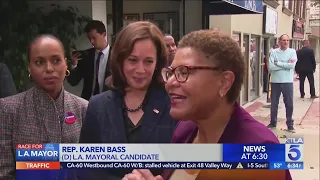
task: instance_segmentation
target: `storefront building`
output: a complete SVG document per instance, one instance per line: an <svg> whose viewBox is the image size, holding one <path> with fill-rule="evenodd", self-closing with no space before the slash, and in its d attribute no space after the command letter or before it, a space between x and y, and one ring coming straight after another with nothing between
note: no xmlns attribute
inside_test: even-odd
<svg viewBox="0 0 320 180"><path fill-rule="evenodd" d="M289 0L280 1L274 0L264 0L261 8L262 14L227 15L211 15L209 21L209 27L216 27L225 32L230 33L235 40L238 41L242 49L247 65L247 75L242 89L240 101L242 105L254 100L263 94L263 77L264 55L268 56L270 50L274 45L278 43L278 39L282 34L287 34L291 40L292 47L296 49L300 48L304 38L305 40L304 19L306 11L305 2L297 0L295 1Z"/></svg>
<svg viewBox="0 0 320 180"><path fill-rule="evenodd" d="M291 32L291 36L290 47L295 49L297 50L301 48L303 40L306 39L305 32L307 12L307 6L306 1L294 0L295 1L288 0L284 0L282 5L283 5L282 11L289 16L292 17L291 22L291 28L292 26Z"/></svg>
<svg viewBox="0 0 320 180"><path fill-rule="evenodd" d="M320 27L310 27L311 29L311 34L308 35L308 40L310 41L312 49L314 50L314 52L317 63L320 63Z"/></svg>
<svg viewBox="0 0 320 180"><path fill-rule="evenodd" d="M177 42L183 35L195 30L217 27L222 31L230 34L237 40L242 49L247 65L248 70L241 96L239 100L242 105L255 99L262 95L262 83L263 57L276 42L278 37L283 34L288 34L291 40L293 36L292 25L294 20L299 20L294 18L294 8L299 4L294 1L260 0L201 0L197 1L179 0L150 1L140 0L133 1L129 0L112 0L96 1L92 0L90 1L56 1L55 4L59 4L62 7L73 6L77 8L82 15L87 15L93 19L100 20L107 25L107 37L108 41L111 46L117 32L124 26L132 22L140 20L150 20L159 26L164 33L172 34ZM77 49L83 49L91 47L85 34L76 41ZM33 6L37 7L41 6L50 7L51 1L32 1ZM79 87L71 87L67 86L66 88L73 93L78 94ZM293 38L292 45L298 44L299 38Z"/></svg>
<svg viewBox="0 0 320 180"><path fill-rule="evenodd" d="M203 0L195 1L181 0L149 1L141 0L134 1L128 0L80 1L59 1L32 1L30 6L37 7L43 7L49 10L52 3L59 4L62 8L70 6L76 7L82 15L87 15L93 19L102 21L103 23L107 25L107 37L108 43L112 45L112 43L117 32L124 26L132 22L140 20L148 20L153 22L159 26L164 33L172 34L176 41L177 41L184 35L194 30L205 29L213 25L208 23L212 15L227 14L247 14L245 16L251 17L249 14L254 14L261 13L256 19L257 20L262 16L262 4L261 0L245 0L241 1L229 0ZM87 39L85 34L76 40L77 49L83 49L90 48L91 46ZM77 95L80 93L81 85L75 87L71 87L66 83L66 89ZM261 25L258 25L259 27L255 34L261 34ZM236 17L232 21L237 21L240 19Z"/></svg>
<svg viewBox="0 0 320 180"><path fill-rule="evenodd" d="M238 42L241 48L244 55L247 66L247 75L245 79L240 98L240 104L244 105L246 103L255 99L259 96L260 92L259 83L260 83L259 78L260 53L262 30L263 6L262 1L251 1L251 6L246 6L244 3L243 7L255 12L260 12L256 14L248 14L226 15L210 15L209 20L209 28L215 27L219 28L222 32L228 33ZM236 3L240 3L242 1L233 1Z"/></svg>
<svg viewBox="0 0 320 180"><path fill-rule="evenodd" d="M309 3L309 16L307 19L309 24L308 25L308 39L310 42L315 54L316 60L319 64L320 62L320 7L318 6L311 6Z"/></svg>

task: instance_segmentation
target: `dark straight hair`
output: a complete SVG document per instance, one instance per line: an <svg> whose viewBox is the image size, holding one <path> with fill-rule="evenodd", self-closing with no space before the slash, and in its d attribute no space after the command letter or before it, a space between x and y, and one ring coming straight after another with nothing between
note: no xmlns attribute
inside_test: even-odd
<svg viewBox="0 0 320 180"><path fill-rule="evenodd" d="M140 40L149 39L153 42L156 48L157 54L157 58L156 67L149 88L164 88L163 80L161 74L161 70L167 65L168 59L168 54L164 39L163 33L161 31L156 25L150 22L146 21L139 21L130 24L123 28L116 37L112 50L111 54L110 63L111 76L107 79L106 83L111 89L116 90L123 92L128 85L123 72L123 65L124 61L131 53L136 42Z"/></svg>
<svg viewBox="0 0 320 180"><path fill-rule="evenodd" d="M65 51L63 44L58 38L51 34L41 34L39 35L38 35L30 41L29 45L28 46L27 52L28 62L30 62L30 54L32 45L39 40L41 40L47 38L52 39L58 42L61 46L63 50L64 53Z"/></svg>

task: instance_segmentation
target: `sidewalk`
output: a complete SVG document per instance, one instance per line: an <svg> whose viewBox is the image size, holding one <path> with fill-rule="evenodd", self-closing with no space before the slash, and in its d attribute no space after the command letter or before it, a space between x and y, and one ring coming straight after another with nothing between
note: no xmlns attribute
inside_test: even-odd
<svg viewBox="0 0 320 180"><path fill-rule="evenodd" d="M304 170L295 170L291 171L292 176L294 180L319 180L319 140L319 123L320 119L319 115L320 107L319 99L310 99L309 88L309 84L306 78L305 85L305 91L306 95L304 99L300 98L299 86L299 82L298 80L294 82L294 111L293 116L295 125L296 133L291 133L286 131L286 124L285 107L281 96L280 99L278 114L278 122L277 129L273 130L279 139L281 143L284 143L285 137L304 137ZM254 101L247 104L244 107L253 117L261 122L266 125L268 125L270 121L270 103L266 103L266 94L265 94ZM318 63L316 72L314 75L315 81L316 95L320 95L319 91L320 73L320 66Z"/></svg>

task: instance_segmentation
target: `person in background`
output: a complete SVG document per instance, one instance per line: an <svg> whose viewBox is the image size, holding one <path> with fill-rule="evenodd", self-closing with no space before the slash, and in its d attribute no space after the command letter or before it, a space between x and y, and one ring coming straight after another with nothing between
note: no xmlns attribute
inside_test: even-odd
<svg viewBox="0 0 320 180"><path fill-rule="evenodd" d="M297 56L298 60L295 67L296 72L299 74L300 82L300 92L301 98L304 98L305 94L304 89L304 85L306 76L309 82L311 99L312 98L318 98L318 97L315 93L314 77L314 73L316 69L316 64L315 57L313 49L309 48L312 46L308 40L304 40L303 43L303 47L299 50L297 52Z"/></svg>
<svg viewBox="0 0 320 180"><path fill-rule="evenodd" d="M172 137L177 121L173 120L169 113L170 109L170 99L164 88L164 85L161 76L161 69L166 67L168 55L163 35L158 27L150 22L140 21L129 24L123 28L117 35L111 55L110 63L111 67L111 76L107 79L107 83L111 90L92 97L89 103L85 122L82 128L80 138L80 143L169 143ZM87 171L79 175L79 179L106 179L110 180L117 179L121 179L125 174L130 173L133 169L105 170L98 171ZM163 171L154 170L153 174L159 174Z"/></svg>
<svg viewBox="0 0 320 180"><path fill-rule="evenodd" d="M265 93L269 92L268 91L269 75L267 62L267 58L265 54L263 57L264 61L263 76L263 92Z"/></svg>
<svg viewBox="0 0 320 180"><path fill-rule="evenodd" d="M64 54L64 49L61 41L51 35L40 35L31 42L28 49L28 53L29 63L28 68L31 78L36 85L27 91L20 93L16 95L0 99L0 179L12 180L15 179L24 179L27 172L20 176L16 175L16 168L15 156L16 144L35 144L58 143L77 143L79 139L82 122L84 118L88 102L64 90L63 85L64 78L70 73L67 69L67 65ZM41 172L35 171L28 174L35 179L44 179L49 175L45 173L40 177Z"/></svg>
<svg viewBox="0 0 320 180"><path fill-rule="evenodd" d="M220 28L218 27L213 27L209 29L215 31L220 32Z"/></svg>
<svg viewBox="0 0 320 180"><path fill-rule="evenodd" d="M17 91L14 82L12 78L12 76L8 68L4 63L0 63L0 94L0 98L2 98L14 95L18 92Z"/></svg>
<svg viewBox="0 0 320 180"><path fill-rule="evenodd" d="M177 49L176 44L174 39L171 35L167 34L165 36L165 42L167 49L168 47L169 53L169 60L168 65L171 65L172 62L176 53Z"/></svg>
<svg viewBox="0 0 320 180"><path fill-rule="evenodd" d="M180 119L173 136L172 143L185 143L202 144L206 143L237 144L275 144L280 143L271 130L256 120L237 103L237 102L244 79L246 66L241 50L237 42L232 39L229 35L225 35L211 30L202 30L192 32L184 36L179 43L177 52L174 60L171 66L162 70L162 74L163 78L166 83L166 88L171 100L171 108L170 113L174 119ZM275 179L282 179L291 180L290 171L268 170L184 170L166 170L162 175L154 177L148 170L135 170L130 174L126 175L122 180L158 180L162 179L169 180L219 179L220 180L239 179L243 180L254 179L264 180Z"/></svg>
<svg viewBox="0 0 320 180"><path fill-rule="evenodd" d="M74 51L71 55L72 65L72 69L70 72L70 76L67 77L68 82L73 86L78 85L83 78L83 89L81 95L82 98L89 100L93 94L95 95L107 90L108 90L104 83L106 78L110 75L109 67L110 47L107 42L106 37L106 29L104 24L101 21L93 20L86 25L85 30L87 34L89 40L93 47L89 49L79 52Z"/></svg>
<svg viewBox="0 0 320 180"><path fill-rule="evenodd" d="M277 126L277 122L279 99L282 92L283 96L283 100L285 105L286 111L286 120L287 118L286 124L289 132L295 132L294 128L293 111L293 86L294 70L297 60L296 50L289 48L289 36L285 34L282 34L279 39L280 48L273 50L269 58L269 70L271 74L271 120L268 126L270 128L274 128Z"/></svg>
<svg viewBox="0 0 320 180"><path fill-rule="evenodd" d="M269 51L269 58L271 54L271 53L274 49L278 49L279 47L277 44L273 46Z"/></svg>

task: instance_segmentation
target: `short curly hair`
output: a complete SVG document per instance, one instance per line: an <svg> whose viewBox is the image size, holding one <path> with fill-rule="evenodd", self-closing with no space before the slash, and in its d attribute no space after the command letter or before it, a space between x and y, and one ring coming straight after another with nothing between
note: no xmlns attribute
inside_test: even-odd
<svg viewBox="0 0 320 180"><path fill-rule="evenodd" d="M190 33L184 36L179 43L178 48L182 48L189 47L194 49L202 53L218 67L225 71L231 71L234 73L235 77L234 83L226 95L228 102L232 103L238 100L244 79L246 68L244 58L240 48L239 44L228 35L222 33L214 30L198 30Z"/></svg>

